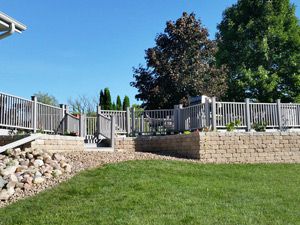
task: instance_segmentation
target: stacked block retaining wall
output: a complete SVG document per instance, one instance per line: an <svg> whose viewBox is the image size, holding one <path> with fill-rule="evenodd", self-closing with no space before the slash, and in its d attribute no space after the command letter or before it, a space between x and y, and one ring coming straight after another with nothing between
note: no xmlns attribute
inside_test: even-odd
<svg viewBox="0 0 300 225"><path fill-rule="evenodd" d="M136 151L159 152L176 155L189 158L198 159L205 163L300 163L300 132L223 132L225 133L216 132L198 133L196 132L188 135L180 135L147 137L129 138L117 138L115 142L115 150L120 151L131 152Z"/></svg>
<svg viewBox="0 0 300 225"><path fill-rule="evenodd" d="M80 151L84 151L84 138L80 137L65 136L55 135L42 135L42 136L35 140L20 147L25 148L29 148L48 151L51 152L61 152ZM0 146L2 146L24 137L26 136L0 136Z"/></svg>

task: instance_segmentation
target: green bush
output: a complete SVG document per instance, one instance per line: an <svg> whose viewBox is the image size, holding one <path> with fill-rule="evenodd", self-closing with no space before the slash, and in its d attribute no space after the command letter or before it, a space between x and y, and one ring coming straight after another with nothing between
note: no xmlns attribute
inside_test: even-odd
<svg viewBox="0 0 300 225"><path fill-rule="evenodd" d="M263 123L258 122L260 123L254 123L252 126L253 129L257 132L265 132L266 130L266 123L261 122Z"/></svg>
<svg viewBox="0 0 300 225"><path fill-rule="evenodd" d="M227 131L234 131L241 123L241 121L240 120L236 120L231 122L227 124L226 123L226 127Z"/></svg>

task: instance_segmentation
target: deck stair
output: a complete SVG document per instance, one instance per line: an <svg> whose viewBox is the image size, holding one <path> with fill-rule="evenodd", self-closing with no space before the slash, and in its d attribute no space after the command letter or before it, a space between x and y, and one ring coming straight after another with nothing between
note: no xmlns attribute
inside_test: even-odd
<svg viewBox="0 0 300 225"><path fill-rule="evenodd" d="M18 140L13 142L0 147L0 153L5 152L6 150L18 147L33 141L41 137L43 135L41 134L31 134L31 135Z"/></svg>

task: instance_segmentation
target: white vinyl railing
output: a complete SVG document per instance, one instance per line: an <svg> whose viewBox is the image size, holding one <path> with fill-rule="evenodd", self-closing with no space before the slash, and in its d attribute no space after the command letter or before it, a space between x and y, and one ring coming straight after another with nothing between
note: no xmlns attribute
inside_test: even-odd
<svg viewBox="0 0 300 225"><path fill-rule="evenodd" d="M61 108L48 105L41 103L37 103L37 129L40 130L47 132L52 132L57 130L59 126L62 119L62 110Z"/></svg>
<svg viewBox="0 0 300 225"><path fill-rule="evenodd" d="M99 128L99 134L100 134L109 139L111 139L113 134L111 134L111 129L112 131L111 124L111 118L109 118L103 115L99 114L98 117L100 125Z"/></svg>
<svg viewBox="0 0 300 225"><path fill-rule="evenodd" d="M108 110L102 110L101 109L100 114L109 118L112 116L114 116L115 120L115 131L120 134L125 133L123 134L127 133L126 115L126 111Z"/></svg>
<svg viewBox="0 0 300 225"><path fill-rule="evenodd" d="M287 103L283 103L281 104L282 124L284 128L291 128L300 127L300 104L293 104Z"/></svg>
<svg viewBox="0 0 300 225"><path fill-rule="evenodd" d="M209 116L210 115L206 113L205 108L205 104L203 103L204 104L200 104L192 106L191 106L184 108L182 108L180 113L181 119L181 123L180 128L181 126L182 130L193 130L205 127L206 125L207 127L207 116Z"/></svg>
<svg viewBox="0 0 300 225"><path fill-rule="evenodd" d="M93 143L97 142L97 117L86 117L85 120L85 142L88 143Z"/></svg>
<svg viewBox="0 0 300 225"><path fill-rule="evenodd" d="M245 107L246 109L246 105L245 103L235 102L216 102L216 127L226 127L227 124L232 122L239 121L240 123L239 127L246 127L246 112Z"/></svg>
<svg viewBox="0 0 300 225"><path fill-rule="evenodd" d="M250 123L252 124L259 123L264 124L269 128L274 128L278 126L278 119L277 104L275 103L250 103Z"/></svg>
<svg viewBox="0 0 300 225"><path fill-rule="evenodd" d="M64 118L66 124L67 130L65 130L69 133L72 133L77 135L78 137L80 134L80 119L72 115L73 114L66 113L65 117Z"/></svg>
<svg viewBox="0 0 300 225"><path fill-rule="evenodd" d="M163 135L172 132L181 132L187 130L193 130L207 128L212 130L223 129L230 123L239 121L238 128L250 131L253 125L258 124L263 124L269 129L277 129L282 130L292 128L300 128L300 104L292 103L281 103L279 99L276 103L256 103L250 102L248 98L243 102L217 102L215 98L208 100L204 103L186 107L178 105L171 109L148 110L129 108L125 111L109 110L101 110L100 106L96 117L86 117L83 115L76 117L68 113L66 106L57 107L37 102L36 96L30 100L7 94L0 92L0 128L26 130L34 132L40 131L51 133L75 133L82 136L90 137L97 139L99 134L109 139L114 138L113 134L142 135Z"/></svg>
<svg viewBox="0 0 300 225"><path fill-rule="evenodd" d="M97 130L97 117L86 117L86 135L95 135Z"/></svg>
<svg viewBox="0 0 300 225"><path fill-rule="evenodd" d="M0 127L11 129L17 129L37 131L38 130L44 132L57 132L60 126L61 122L63 118L63 109L58 107L53 106L44 104L36 101L36 97L32 99L34 100L30 100L0 92Z"/></svg>
<svg viewBox="0 0 300 225"><path fill-rule="evenodd" d="M283 129L296 128L300 128L300 104L292 103L280 103L280 99L275 103L253 103L246 99L245 102L216 102L215 98L211 98L213 99L204 103L187 107L175 106L174 109L147 110L141 109L129 109L126 111L100 111L100 115L102 113L107 116L115 115L119 128L121 125L122 131L126 131L127 135L160 135L167 134L168 131L181 132L185 130L208 129L214 130L219 129L224 129L233 122L237 124L236 128L249 130L250 131L254 125L263 125L267 128L283 130Z"/></svg>
<svg viewBox="0 0 300 225"><path fill-rule="evenodd" d="M5 94L0 92L0 125L1 127L10 128L15 129L13 128L18 128L22 129L31 130L33 129L33 122L34 118L33 111L33 102L29 100L11 95Z"/></svg>
<svg viewBox="0 0 300 225"><path fill-rule="evenodd" d="M174 110L172 109L149 110L138 109L140 110L135 110L131 114L135 116L131 116L131 120L132 128L134 133L139 133L146 134L159 133L163 134L169 131L174 131Z"/></svg>

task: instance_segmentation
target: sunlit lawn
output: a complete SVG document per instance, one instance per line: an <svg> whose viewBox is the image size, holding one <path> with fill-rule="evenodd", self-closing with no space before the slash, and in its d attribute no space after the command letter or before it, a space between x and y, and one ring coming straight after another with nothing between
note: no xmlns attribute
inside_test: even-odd
<svg viewBox="0 0 300 225"><path fill-rule="evenodd" d="M67 182L51 190L41 193L36 196L18 202L0 210L0 224L6 225L27 224L41 225L40 224L76 225L113 224L135 224L139 225L150 224L268 224L300 224L300 164L240 165L209 165L170 161L132 161L117 164L113 164L97 169L83 172Z"/></svg>

